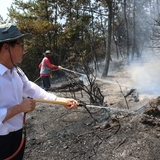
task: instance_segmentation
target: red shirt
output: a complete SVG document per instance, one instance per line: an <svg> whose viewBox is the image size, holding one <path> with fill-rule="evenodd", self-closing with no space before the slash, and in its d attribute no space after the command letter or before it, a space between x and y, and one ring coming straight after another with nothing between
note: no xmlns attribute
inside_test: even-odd
<svg viewBox="0 0 160 160"><path fill-rule="evenodd" d="M39 68L42 69L42 63L44 63L47 68L53 70L59 69L58 68L58 66L51 64L49 59L46 57L44 57L42 61L39 65ZM40 76L48 76L51 74L49 73L40 73Z"/></svg>

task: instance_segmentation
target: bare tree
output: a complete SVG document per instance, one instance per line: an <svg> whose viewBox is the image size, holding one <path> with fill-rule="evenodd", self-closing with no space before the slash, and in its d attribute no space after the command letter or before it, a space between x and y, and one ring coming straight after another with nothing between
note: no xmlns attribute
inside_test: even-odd
<svg viewBox="0 0 160 160"><path fill-rule="evenodd" d="M108 8L109 15L108 16L108 42L107 40L108 44L108 49L106 51L105 64L104 69L102 75L102 77L106 77L108 75L109 65L110 60L111 46L111 42L112 28L112 16L113 18L112 13L112 0L106 0L106 1Z"/></svg>

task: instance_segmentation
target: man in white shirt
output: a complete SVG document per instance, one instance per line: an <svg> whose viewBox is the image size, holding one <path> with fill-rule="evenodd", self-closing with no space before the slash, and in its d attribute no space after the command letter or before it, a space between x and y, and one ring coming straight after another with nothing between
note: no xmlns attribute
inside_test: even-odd
<svg viewBox="0 0 160 160"><path fill-rule="evenodd" d="M64 107L70 109L76 109L78 105L77 101L73 99L61 98L53 94L47 92L40 87L34 83L28 80L28 79L22 70L15 65L16 64L21 62L23 57L24 47L23 43L24 38L28 38L32 35L28 34L22 34L15 25L11 24L2 24L0 27L0 159L7 159L19 160L23 159L24 149L24 144L22 148L14 158L7 158L14 154L17 150L20 145L22 137L22 130L24 121L24 117L25 113L30 112L34 110L37 102L33 99L35 98L47 100L53 100L57 101L59 100L66 101L68 105ZM23 98L25 97L32 97L30 98Z"/></svg>

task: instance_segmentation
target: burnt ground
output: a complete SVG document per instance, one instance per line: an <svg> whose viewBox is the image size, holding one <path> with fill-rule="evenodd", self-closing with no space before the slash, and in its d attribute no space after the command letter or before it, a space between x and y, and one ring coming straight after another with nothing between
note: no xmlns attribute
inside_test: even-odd
<svg viewBox="0 0 160 160"><path fill-rule="evenodd" d="M123 65L118 63L118 69L110 71L108 78L104 80L98 79L97 83L104 96L104 106L107 107L102 109L98 108L88 108L80 107L76 110L68 111L63 106L37 103L36 111L27 114L26 127L27 125L27 139L24 160L99 160L160 160L160 99L151 95L143 93L139 93L132 85L129 73L123 70ZM74 93L78 99L89 103L89 97L82 91L78 91ZM59 96L68 97L73 96L68 92L54 92ZM128 83L130 87L127 87Z"/></svg>

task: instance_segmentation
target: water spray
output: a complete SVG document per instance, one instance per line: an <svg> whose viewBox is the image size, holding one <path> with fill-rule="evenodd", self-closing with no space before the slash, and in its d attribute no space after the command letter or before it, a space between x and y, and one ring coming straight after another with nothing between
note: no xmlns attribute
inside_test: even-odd
<svg viewBox="0 0 160 160"><path fill-rule="evenodd" d="M80 107L84 107L84 106L88 108L94 108L101 109L105 109L110 112L125 112L129 113L136 114L138 110L135 110L135 108L126 109L114 108L106 106L103 106L99 105L101 106L96 105L81 103L77 106ZM65 106L70 105L70 101L66 100L51 100L37 99L33 99L37 102L44 103L54 104L63 105Z"/></svg>
<svg viewBox="0 0 160 160"><path fill-rule="evenodd" d="M83 79L87 79L87 75L82 73L81 73L68 69L62 67L62 70L74 73L82 76L80 79L82 79L83 82ZM98 80L105 83L108 83L117 85L119 83L111 81L104 79L102 79L98 77L96 77L96 80ZM123 87L134 88L130 86L125 84L119 84Z"/></svg>
<svg viewBox="0 0 160 160"><path fill-rule="evenodd" d="M66 71L74 73L82 76L86 76L86 74L81 73L68 69L62 67L61 69Z"/></svg>

